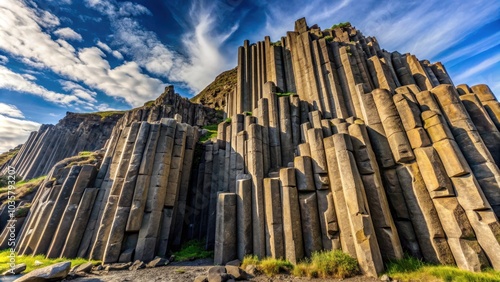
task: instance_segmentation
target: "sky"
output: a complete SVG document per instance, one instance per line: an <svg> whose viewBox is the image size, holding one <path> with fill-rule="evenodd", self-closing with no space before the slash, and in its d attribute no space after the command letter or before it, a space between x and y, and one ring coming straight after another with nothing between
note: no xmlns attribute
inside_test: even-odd
<svg viewBox="0 0 500 282"><path fill-rule="evenodd" d="M376 36L381 47L387 50L414 54L420 59L443 62L455 84L489 84L495 94L500 98L500 0L463 1L459 0L356 0L262 1L226 0L214 1L192 0L138 0L132 1L99 0L0 0L0 153L25 141L31 132L46 123L55 124L68 112L90 112L110 110L124 110L139 106L159 96L166 85L173 84L177 92L188 98L194 96L223 71L233 68L237 63L237 49L246 38L255 43L268 35L275 42L289 30L293 30L295 20L305 16L309 25L317 24L322 28L328 28L334 24L348 21L366 36Z"/></svg>

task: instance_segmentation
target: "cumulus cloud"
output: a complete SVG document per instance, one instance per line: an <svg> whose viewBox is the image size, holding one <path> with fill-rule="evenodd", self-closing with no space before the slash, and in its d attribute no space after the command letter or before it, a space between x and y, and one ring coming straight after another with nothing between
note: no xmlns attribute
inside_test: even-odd
<svg viewBox="0 0 500 282"><path fill-rule="evenodd" d="M24 114L14 105L3 103L0 102L0 113L1 113L6 116L8 116L14 118L24 118Z"/></svg>
<svg viewBox="0 0 500 282"><path fill-rule="evenodd" d="M25 142L29 136L30 132L38 130L41 124L28 120L24 119L24 115L18 108L12 105L1 103L0 104L0 153L7 151L15 147L16 146Z"/></svg>
<svg viewBox="0 0 500 282"><path fill-rule="evenodd" d="M215 31L217 26L217 17L233 8L222 2L207 2L192 1L190 12L183 17L177 12L177 20L186 30L181 39L183 46L183 53L176 52L162 42L156 33L147 29L131 16L150 14L150 11L140 5L129 2L119 3L112 0L87 0L86 4L90 7L95 9L108 16L112 24L114 44L120 46L119 50L124 54L131 56L138 65L151 73L165 78L172 82L179 83L188 88L194 93L198 92L211 82L217 74L233 66L230 60L221 52L220 48L227 38L237 30L238 23L231 25L223 32ZM120 60L120 55L112 53ZM167 5L176 6L168 1ZM106 46L99 46L104 50Z"/></svg>
<svg viewBox="0 0 500 282"><path fill-rule="evenodd" d="M68 105L72 103L77 103L79 100L79 98L74 96L66 95L47 90L47 89L33 82L26 78L26 74L23 75L12 71L4 66L0 65L0 88L32 94L42 97L44 100L58 104L64 105Z"/></svg>
<svg viewBox="0 0 500 282"><path fill-rule="evenodd" d="M54 34L63 39L70 40L82 41L83 39L81 35L72 29L68 27L64 27L66 28L61 28L54 31Z"/></svg>
<svg viewBox="0 0 500 282"><path fill-rule="evenodd" d="M64 40L53 40L48 34L43 31L41 25L59 25L58 18L47 12L27 6L25 2L13 0L0 1L0 12L2 16L0 23L0 49L21 58L25 62L41 68L48 68L58 74L71 80L81 82L92 88L102 91L108 95L124 100L133 106L137 106L157 96L163 90L163 82L142 72L140 66L134 62L127 62L114 68L110 67L109 63L105 59L105 54L97 47L84 48L77 50ZM78 96L63 95L64 100L81 101ZM39 85L36 91L23 91L30 93L47 93L47 89L41 90ZM8 82L2 81L5 87L17 87ZM9 71L5 68L2 71L5 76ZM29 85L31 90L37 87ZM50 96L57 94L52 92ZM24 44L28 42L33 44Z"/></svg>

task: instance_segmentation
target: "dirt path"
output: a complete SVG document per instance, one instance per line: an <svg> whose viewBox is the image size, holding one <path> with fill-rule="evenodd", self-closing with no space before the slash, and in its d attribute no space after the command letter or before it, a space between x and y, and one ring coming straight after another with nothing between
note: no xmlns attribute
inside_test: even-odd
<svg viewBox="0 0 500 282"><path fill-rule="evenodd" d="M128 281L132 282L153 282L157 281L174 282L190 282L194 280L194 278L200 275L205 275L210 267L214 265L212 259L205 259L188 262L174 262L167 266L154 268L142 269L135 271L130 271L126 270L122 271L118 271L102 272L98 274L91 274L87 277L80 277L75 279L71 279L72 282L99 282L103 281L116 282L124 282ZM305 281L326 282L342 281L351 282L357 282L366 281L371 282L380 281L377 279L360 276L342 280L338 279L318 279L298 278L288 275L280 275L272 278L264 276L259 276L251 279L251 281L261 282L282 281L305 282Z"/></svg>

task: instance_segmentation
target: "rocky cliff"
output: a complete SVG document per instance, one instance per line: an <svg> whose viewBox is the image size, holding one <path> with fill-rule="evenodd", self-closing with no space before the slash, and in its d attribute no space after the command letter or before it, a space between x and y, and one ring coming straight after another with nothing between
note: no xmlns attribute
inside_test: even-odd
<svg viewBox="0 0 500 282"><path fill-rule="evenodd" d="M251 254L263 257L285 258L295 263L316 251L338 249L356 258L364 275L377 276L384 269L384 262L402 257L404 252L433 263L455 264L463 269L478 271L486 267L500 268L500 172L498 167L500 151L500 104L487 86L453 85L443 65L418 59L413 55L386 51L380 48L375 38L364 36L350 25L323 30L316 26L309 27L304 19L300 19L286 37L272 44L269 37L252 45L247 40L238 50L237 89L226 96L225 111L230 118L219 124L217 140L199 144L197 125L205 125L211 116L202 114L201 108L179 100L176 115L159 101L131 111L118 122L106 143L101 163L92 165L54 166L36 195L32 208L18 237L17 250L22 254L46 254L52 257L83 256L101 260L105 263L153 259L155 255L164 256L182 241L194 238L205 239L207 248L215 251L215 263L220 264ZM168 87L163 99L174 92Z"/></svg>
<svg viewBox="0 0 500 282"><path fill-rule="evenodd" d="M64 118L60 120L58 124L54 125L42 125L38 131L32 132L17 154L8 165L15 168L16 174L23 177L21 179L31 179L48 173L53 165L65 158L76 155L80 152L85 151L93 151L102 148L109 137L117 121L122 117L123 113L119 112L107 112L84 114L74 113L68 112ZM2 173L7 172L5 167Z"/></svg>

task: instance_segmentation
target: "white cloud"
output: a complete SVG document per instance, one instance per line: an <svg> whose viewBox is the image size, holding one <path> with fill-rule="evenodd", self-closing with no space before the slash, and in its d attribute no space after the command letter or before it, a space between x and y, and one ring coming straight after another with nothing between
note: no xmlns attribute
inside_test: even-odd
<svg viewBox="0 0 500 282"><path fill-rule="evenodd" d="M66 28L61 28L54 31L54 34L63 39L70 40L82 41L83 39L81 35L72 29L68 27L64 27Z"/></svg>
<svg viewBox="0 0 500 282"><path fill-rule="evenodd" d="M46 100L58 104L67 105L80 101L77 97L62 94L47 90L47 89L27 79L22 75L14 72L4 66L0 65L0 88L32 94L39 96Z"/></svg>
<svg viewBox="0 0 500 282"><path fill-rule="evenodd" d="M104 51L108 52L109 53L113 52L112 51L112 49L106 44L100 41L99 41L95 44Z"/></svg>
<svg viewBox="0 0 500 282"><path fill-rule="evenodd" d="M24 116L22 112L14 105L3 103L0 102L0 114L14 118L24 118Z"/></svg>
<svg viewBox="0 0 500 282"><path fill-rule="evenodd" d="M478 73L487 69L500 62L500 53L496 54L496 55L486 59L465 71L453 78L454 81L459 82L468 80L470 77Z"/></svg>
<svg viewBox="0 0 500 282"><path fill-rule="evenodd" d="M60 81L61 85L63 86L63 90L69 92L73 95L92 104L97 102L96 98L97 94L96 92L87 89L78 84L71 81Z"/></svg>
<svg viewBox="0 0 500 282"><path fill-rule="evenodd" d="M131 10L132 4L123 4L108 0L87 0L87 5L108 16L111 22L114 33L113 37L115 45L120 46L121 53L132 57L138 65L153 74L166 78L171 82L179 83L191 89L194 93L199 91L211 82L217 74L233 66L233 62L228 60L226 55L222 54L220 48L233 32L237 30L238 24L228 27L226 32L215 32L217 24L217 17L234 8L223 3L214 2L202 4L194 1L188 15L185 15L185 19L181 19L180 24L189 30L181 36L181 40L183 44L183 55L177 52L161 42L156 33L145 29L135 18L123 17L125 11ZM133 15L149 13L139 7L135 6L139 12Z"/></svg>
<svg viewBox="0 0 500 282"><path fill-rule="evenodd" d="M116 58L120 60L123 60L124 58L122 54L118 51L114 50L113 52L112 50L112 55Z"/></svg>
<svg viewBox="0 0 500 282"><path fill-rule="evenodd" d="M27 139L32 131L37 131L41 125L38 123L20 118L10 117L4 114L0 114L0 152L4 152L15 147L20 144L24 143Z"/></svg>
<svg viewBox="0 0 500 282"><path fill-rule="evenodd" d="M142 105L145 101L150 100L162 92L163 84L159 79L153 78L143 73L139 65L134 62L127 62L114 68L110 67L109 63L104 59L105 54L96 47L86 48L77 50L64 40L54 40L47 34L42 31L40 24L57 23L57 19L42 11L26 6L23 1L5 0L0 3L0 12L2 16L0 23L0 49L20 58L34 66L48 68L60 75L71 80L81 82L92 88L102 91L108 95L124 100L134 106ZM81 101L80 97L75 96L63 95L64 101ZM46 89L41 90L39 85L36 91L24 91L30 93L47 93ZM9 87L15 88L15 85L7 83ZM30 89L37 88L30 84ZM57 94L52 92L51 97ZM2 72L7 73L6 68Z"/></svg>
<svg viewBox="0 0 500 282"><path fill-rule="evenodd" d="M8 57L1 55L0 56L0 64L5 64L9 62L9 61Z"/></svg>

